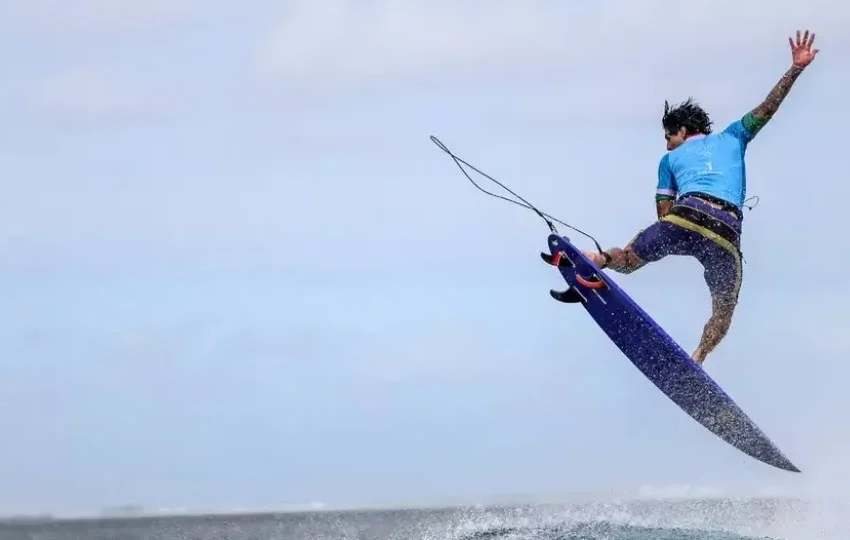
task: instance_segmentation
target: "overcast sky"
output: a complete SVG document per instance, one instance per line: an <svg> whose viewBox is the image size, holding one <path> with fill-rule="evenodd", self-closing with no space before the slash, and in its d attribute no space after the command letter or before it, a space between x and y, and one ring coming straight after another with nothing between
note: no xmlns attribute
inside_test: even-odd
<svg viewBox="0 0 850 540"><path fill-rule="evenodd" d="M193 0L0 0L3 84L0 88L0 369L0 512L77 511L126 504L207 508L325 501L330 504L459 499L688 485L733 491L775 489L802 494L841 493L850 476L847 460L850 363L845 201L850 194L847 176L850 7L832 0L753 2L671 3L666 1L579 3L544 1L363 0L202 2ZM580 308L555 304L546 292L563 284L556 271L538 261L549 231L533 214L481 195L428 139L431 134L557 216L593 232L605 246L621 245L653 220L657 163L665 151L660 122L663 102L696 97L721 129L759 103L791 62L787 36L807 27L817 32L821 53L748 153L749 194L762 198L744 225L745 279L734 327L705 367L804 473L788 474L747 458L687 417L622 357ZM617 281L689 351L695 348L710 302L698 263L676 258Z"/></svg>

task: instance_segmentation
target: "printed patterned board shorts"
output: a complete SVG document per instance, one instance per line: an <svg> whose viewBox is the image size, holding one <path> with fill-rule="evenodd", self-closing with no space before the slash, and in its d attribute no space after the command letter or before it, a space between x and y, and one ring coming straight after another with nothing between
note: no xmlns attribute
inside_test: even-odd
<svg viewBox="0 0 850 540"><path fill-rule="evenodd" d="M632 251L644 262L655 262L669 255L683 255L695 257L704 267L704 278L715 302L735 306L742 281L742 259L740 249L741 217L719 208L695 196L686 195L674 204L669 213L654 224L638 233L630 243Z"/></svg>

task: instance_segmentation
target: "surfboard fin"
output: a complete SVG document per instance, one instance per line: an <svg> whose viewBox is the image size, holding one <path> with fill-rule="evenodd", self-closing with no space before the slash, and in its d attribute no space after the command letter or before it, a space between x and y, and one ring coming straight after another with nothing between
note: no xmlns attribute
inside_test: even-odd
<svg viewBox="0 0 850 540"><path fill-rule="evenodd" d="M586 302L586 298L578 291L572 287L571 287L564 291L550 290L550 296L559 302L571 304Z"/></svg>
<svg viewBox="0 0 850 540"><path fill-rule="evenodd" d="M564 252L559 252L555 255L543 252L541 252L540 255L543 261L550 265L555 266L559 268L570 268L574 266L571 260L565 256Z"/></svg>

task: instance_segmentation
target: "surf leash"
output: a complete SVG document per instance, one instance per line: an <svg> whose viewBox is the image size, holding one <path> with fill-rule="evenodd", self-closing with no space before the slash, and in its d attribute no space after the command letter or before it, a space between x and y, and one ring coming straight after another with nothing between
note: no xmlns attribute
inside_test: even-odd
<svg viewBox="0 0 850 540"><path fill-rule="evenodd" d="M502 183L455 154L441 141L436 137L431 134L430 139L435 145L451 157L464 175L475 187L486 194L533 211L546 223L551 232L560 236L560 234L553 222L555 222L580 234L586 237L592 241L600 254L604 255L604 251L598 241L591 235L551 215L540 210L535 206ZM513 199L488 191L475 182L464 166L465 166L499 186L518 200Z"/></svg>

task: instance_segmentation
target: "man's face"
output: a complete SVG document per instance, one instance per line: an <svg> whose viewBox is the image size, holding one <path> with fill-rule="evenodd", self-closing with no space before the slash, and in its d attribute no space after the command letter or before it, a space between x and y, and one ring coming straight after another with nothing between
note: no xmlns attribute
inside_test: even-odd
<svg viewBox="0 0 850 540"><path fill-rule="evenodd" d="M668 151L673 150L679 146L685 141L686 133L686 129L683 127L677 131L673 132L665 132L666 146Z"/></svg>

